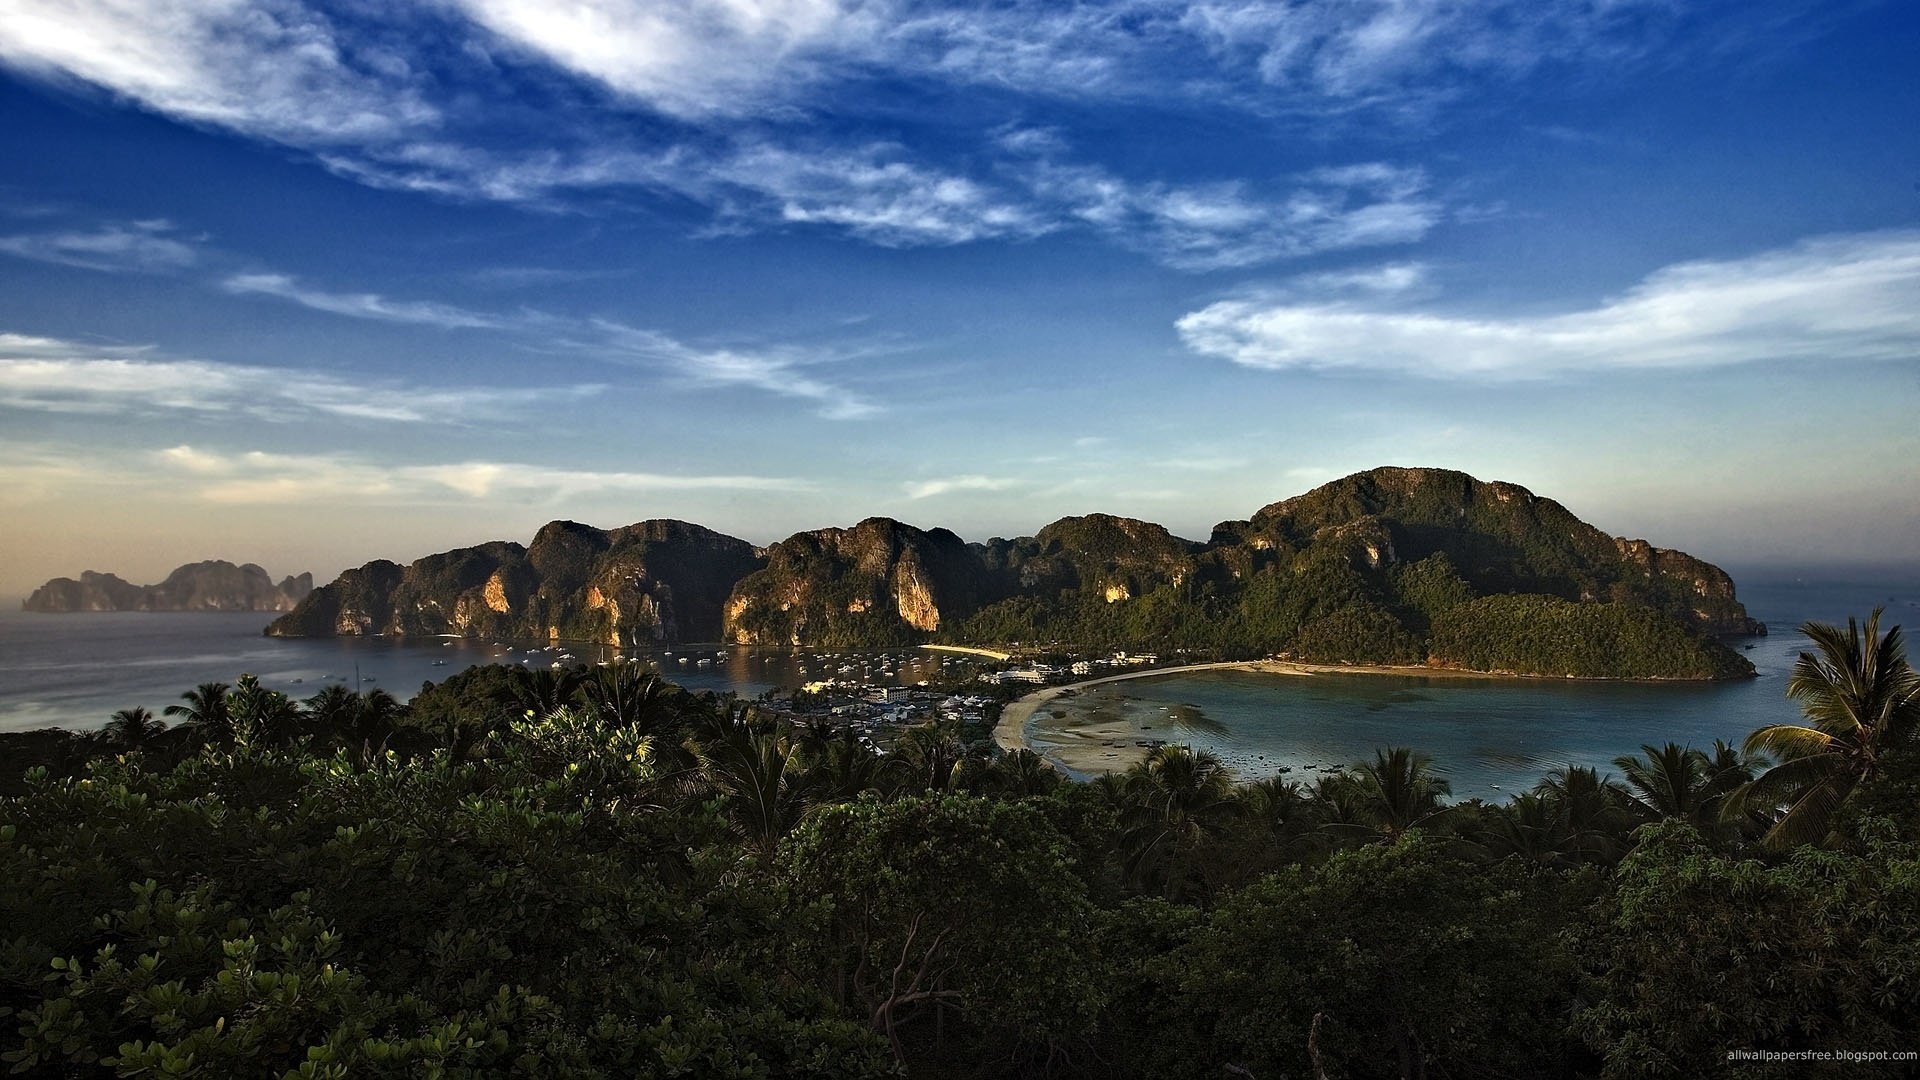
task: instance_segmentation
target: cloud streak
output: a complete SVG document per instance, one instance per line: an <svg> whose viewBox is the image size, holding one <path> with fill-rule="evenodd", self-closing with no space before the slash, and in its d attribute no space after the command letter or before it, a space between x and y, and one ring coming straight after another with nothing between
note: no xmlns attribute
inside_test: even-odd
<svg viewBox="0 0 1920 1080"><path fill-rule="evenodd" d="M375 293L337 293L306 287L290 276L276 273L246 273L230 276L221 283L224 290L236 294L255 294L276 297L316 310L354 318L456 329L499 329L510 325L509 319L435 302L394 300Z"/></svg>
<svg viewBox="0 0 1920 1080"><path fill-rule="evenodd" d="M1232 179L1184 186L1044 153L1038 136L988 138L961 153L926 153L874 138L859 95L899 84L1042 99L1108 99L1316 114L1428 98L1471 74L1523 74L1538 65L1640 56L1663 37L1656 5L1374 0L1337 4L1232 0L1126 0L1093 6L909 4L880 0L462 0L424 7L330 7L293 0L188 0L159 6L92 0L20 0L0 11L0 64L56 84L95 87L159 114L305 150L334 172L377 186L551 208L583 196L655 205L688 199L708 209L719 231L812 226L891 248L1026 239L1082 228L1180 269L1211 270L1421 238L1443 213L1420 171L1379 164L1298 176L1269 187ZM379 297L324 294L276 279L258 284L326 310L356 307L394 321L461 324L459 311L383 307ZM511 95L531 80L551 88L550 105L533 125ZM420 42L453 39L466 49L429 49Z"/></svg>
<svg viewBox="0 0 1920 1080"><path fill-rule="evenodd" d="M358 382L325 372L158 357L145 348L95 347L54 339L0 333L0 407L41 412L111 415L163 414L240 415L277 422L320 416L394 423L459 423L501 419L530 408L594 396L605 388L597 384L541 388L434 388L387 381Z"/></svg>
<svg viewBox="0 0 1920 1080"><path fill-rule="evenodd" d="M196 496L208 502L231 505L310 503L352 498L356 503L491 500L544 503L607 492L780 491L805 489L805 482L784 478L747 475L712 475L568 469L517 462L472 461L419 465L390 465L347 454L289 454L259 451L227 453L184 444L152 452L147 458L161 472L196 485Z"/></svg>
<svg viewBox="0 0 1920 1080"><path fill-rule="evenodd" d="M1910 360L1920 356L1920 232L1882 232L1822 238L1741 259L1698 261L1663 268L1624 293L1585 310L1542 316L1488 316L1401 309L1377 303L1283 297L1224 300L1177 320L1178 333L1191 351L1260 370L1359 371L1403 373L1438 378L1535 378L1582 371L1697 368L1763 361L1835 363Z"/></svg>
<svg viewBox="0 0 1920 1080"><path fill-rule="evenodd" d="M1017 486L1018 481L1008 478L1000 478L974 474L931 479L906 483L903 488L910 499L919 500L957 492L1001 491Z"/></svg>
<svg viewBox="0 0 1920 1080"><path fill-rule="evenodd" d="M106 223L89 230L74 230L0 237L0 253L47 263L108 272L158 273L186 268L198 261L195 247L172 236L174 226L162 219L127 223Z"/></svg>
<svg viewBox="0 0 1920 1080"><path fill-rule="evenodd" d="M604 359L664 369L699 387L743 387L815 403L822 418L838 420L860 419L879 412L879 406L862 395L808 372L806 368L846 357L782 345L755 349L693 346L656 331L631 327L609 320L596 320L591 326L601 337L580 347Z"/></svg>

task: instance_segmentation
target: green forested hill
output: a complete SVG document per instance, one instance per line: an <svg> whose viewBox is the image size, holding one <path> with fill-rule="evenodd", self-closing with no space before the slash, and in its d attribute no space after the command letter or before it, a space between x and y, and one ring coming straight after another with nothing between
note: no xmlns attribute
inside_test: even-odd
<svg viewBox="0 0 1920 1080"><path fill-rule="evenodd" d="M850 528L803 531L758 553L743 541L679 522L650 522L606 532L571 522L552 522L525 548L504 542L430 556L405 567L379 561L349 572L273 625L275 634L454 633L499 637L584 639L620 643L721 638L739 644L877 647L927 642L1192 651L1233 658L1280 654L1318 662L1427 663L1536 674L1718 679L1751 673L1744 660L1713 641L1714 635L1764 633L1746 614L1726 573L1687 554L1609 535L1523 488L1438 469L1379 468L1347 477L1216 527L1206 543L1182 539L1153 523L1103 514L1063 518L1026 537L969 544L951 532L872 517ZM1530 599L1475 607L1448 622L1445 614L1468 601L1509 596Z"/></svg>

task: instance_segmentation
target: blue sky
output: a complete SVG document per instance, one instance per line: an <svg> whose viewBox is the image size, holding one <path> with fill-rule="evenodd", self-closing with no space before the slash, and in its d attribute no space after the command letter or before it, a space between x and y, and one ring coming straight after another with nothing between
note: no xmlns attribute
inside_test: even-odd
<svg viewBox="0 0 1920 1080"><path fill-rule="evenodd" d="M1187 536L1338 475L1379 464L1435 464L1529 485L1604 527L1738 566L1920 562L1920 11L1907 3L1132 0L1120 3L951 5L865 0L437 0L433 3L19 0L0 9L0 586L1 593L90 567L149 581L186 559L223 557L316 572L530 532L555 516L609 526L652 517L685 517L759 542L880 513L984 540L1097 509L1156 520Z"/></svg>

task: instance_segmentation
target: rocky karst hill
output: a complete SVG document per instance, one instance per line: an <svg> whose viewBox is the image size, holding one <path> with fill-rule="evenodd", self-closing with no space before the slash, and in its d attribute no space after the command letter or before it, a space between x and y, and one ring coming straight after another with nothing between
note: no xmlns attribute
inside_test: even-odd
<svg viewBox="0 0 1920 1080"><path fill-rule="evenodd" d="M654 519L607 531L568 521L549 522L527 546L501 541L428 556L404 566L383 559L346 572L268 628L269 635L290 637L369 634L452 635L523 640L576 640L621 645L718 639L723 605L734 584L764 564L752 544L690 523Z"/></svg>
<svg viewBox="0 0 1920 1080"><path fill-rule="evenodd" d="M849 529L825 529L797 534L769 548L767 566L739 582L725 608L725 639L734 643L768 645L879 646L930 640L957 614L963 616L1010 592L1003 575L992 572L977 552L949 530L924 531L887 518L870 518Z"/></svg>
<svg viewBox="0 0 1920 1080"><path fill-rule="evenodd" d="M312 574L304 573L274 582L265 570L256 564L237 565L222 559L182 565L158 585L134 585L113 574L86 571L78 578L54 578L34 591L23 604L24 610L45 613L128 611L157 612L269 612L293 610L313 589Z"/></svg>
<svg viewBox="0 0 1920 1080"><path fill-rule="evenodd" d="M406 567L379 561L343 575L270 628L275 634L440 634L617 642L716 640L756 645L885 646L931 641L1193 649L1226 656L1290 655L1311 660L1432 665L1552 675L1711 679L1751 674L1751 665L1713 639L1718 635L1765 633L1740 605L1726 573L1690 555L1603 533L1556 503L1516 486L1440 469L1381 468L1347 477L1216 527L1205 543L1178 538L1153 523L1101 514L1060 519L1028 537L969 544L945 529L924 530L886 518L795 534L760 553L743 541L680 522L649 522L605 532L568 521L547 525L528 548L501 542L428 557Z"/></svg>

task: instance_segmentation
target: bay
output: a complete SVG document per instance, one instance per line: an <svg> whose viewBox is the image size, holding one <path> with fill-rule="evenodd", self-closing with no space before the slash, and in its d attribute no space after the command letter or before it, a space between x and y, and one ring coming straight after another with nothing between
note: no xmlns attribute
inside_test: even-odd
<svg viewBox="0 0 1920 1080"><path fill-rule="evenodd" d="M1092 686L1037 712L1026 727L1027 743L1080 779L1122 768L1140 754L1139 742L1162 740L1214 753L1243 781L1278 775L1307 782L1331 769L1370 758L1376 749L1406 745L1429 755L1458 798L1499 799L1530 787L1545 773L1572 763L1615 773L1613 758L1670 741L1708 749L1717 738L1737 744L1760 725L1800 722L1797 704L1785 696L1786 681L1799 654L1811 646L1798 627L1810 620L1840 624L1884 605L1883 625L1920 623L1920 584L1911 581L1835 582L1788 579L1742 586L1741 595L1751 614L1769 624L1770 636L1731 642L1756 665L1758 678L1726 683L1626 683L1328 675L1297 677L1234 671L1197 672Z"/></svg>

